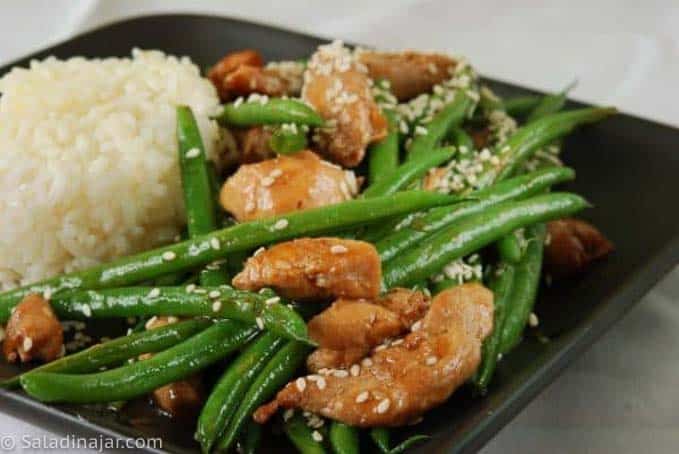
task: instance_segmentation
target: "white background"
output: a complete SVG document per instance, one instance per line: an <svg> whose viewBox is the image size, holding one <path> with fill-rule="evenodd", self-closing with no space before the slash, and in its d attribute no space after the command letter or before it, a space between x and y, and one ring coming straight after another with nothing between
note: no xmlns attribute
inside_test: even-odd
<svg viewBox="0 0 679 454"><path fill-rule="evenodd" d="M92 27L127 16L157 12L199 12L239 17L294 28L327 37L337 37L385 48L439 49L467 55L482 74L545 90L557 90L577 76L579 84L572 94L576 99L616 105L625 111L679 127L679 4L676 0L526 1L367 0L321 1L288 0L279 2L251 0L210 1L134 0L109 1L19 0L0 3L0 64ZM483 453L600 452L635 453L679 451L679 341L679 273L676 269L618 324L483 449ZM43 431L0 412L0 433L45 435Z"/></svg>

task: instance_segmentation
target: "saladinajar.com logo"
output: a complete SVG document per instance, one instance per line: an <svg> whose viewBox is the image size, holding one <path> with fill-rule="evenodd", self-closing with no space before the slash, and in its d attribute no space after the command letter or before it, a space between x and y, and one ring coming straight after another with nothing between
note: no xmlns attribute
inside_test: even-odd
<svg viewBox="0 0 679 454"><path fill-rule="evenodd" d="M65 452L80 451L90 451L103 452L107 450L123 450L162 449L162 439L158 438L116 438L106 437L102 435L93 437L81 437L73 435L68 435L63 437L51 436L37 436L9 434L0 436L0 451L9 452L53 450L57 452L61 451Z"/></svg>

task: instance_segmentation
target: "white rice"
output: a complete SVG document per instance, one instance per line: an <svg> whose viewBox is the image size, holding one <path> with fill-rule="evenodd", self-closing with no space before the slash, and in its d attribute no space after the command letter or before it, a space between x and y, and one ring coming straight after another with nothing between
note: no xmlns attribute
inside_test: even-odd
<svg viewBox="0 0 679 454"><path fill-rule="evenodd" d="M180 59L155 51L132 50L132 58L85 59L74 58L64 61L53 58L31 62L30 69L16 68L0 79L0 271L0 287L7 288L82 268L170 241L185 223L175 135L175 105L189 104L196 115L209 156L214 158L219 129L208 117L216 112L218 99L213 86L199 75L199 69L186 57Z"/></svg>

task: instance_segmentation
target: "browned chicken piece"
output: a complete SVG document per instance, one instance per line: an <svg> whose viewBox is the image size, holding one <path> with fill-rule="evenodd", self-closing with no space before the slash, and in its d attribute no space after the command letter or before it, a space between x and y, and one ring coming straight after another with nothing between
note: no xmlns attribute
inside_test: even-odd
<svg viewBox="0 0 679 454"><path fill-rule="evenodd" d="M385 348L380 347L354 371L334 370L322 375L311 375L296 379L279 392L275 401L262 407L255 412L254 417L257 422L264 422L279 408L298 408L355 426L363 427L400 426L417 420L423 413L445 401L454 391L474 374L480 362L482 341L490 334L493 324L493 294L480 284L472 283L446 290L435 297L427 314L402 341L393 343Z"/></svg>
<svg viewBox="0 0 679 454"><path fill-rule="evenodd" d="M47 362L54 360L63 355L63 332L62 327L47 300L38 294L29 294L15 308L7 324L3 346L4 355L8 362L16 362L18 357L22 363L37 359Z"/></svg>
<svg viewBox="0 0 679 454"><path fill-rule="evenodd" d="M204 391L200 376L194 376L186 380L183 380L171 383L154 390L153 397L156 404L162 411L175 418L187 419L192 418L197 415L202 407L204 400Z"/></svg>
<svg viewBox="0 0 679 454"><path fill-rule="evenodd" d="M209 71L208 76L219 93L220 99L227 101L238 96L246 96L252 93L258 93L273 96L298 96L301 91L304 67L303 63L293 62L278 62L265 65L261 54L253 50L243 50L228 54Z"/></svg>
<svg viewBox="0 0 679 454"><path fill-rule="evenodd" d="M271 137L271 130L260 126L247 129L234 129L232 132L236 140L238 152L237 160L239 164L247 164L260 162L269 159L275 158L276 154L269 146L269 141Z"/></svg>
<svg viewBox="0 0 679 454"><path fill-rule="evenodd" d="M379 295L381 282L381 262L374 246L366 242L334 238L304 238L277 244L249 258L245 264L244 268L233 280L233 284L236 288L248 290L257 290L269 286L284 297L303 300L337 298L375 298Z"/></svg>
<svg viewBox="0 0 679 454"><path fill-rule="evenodd" d="M429 170L425 176L422 183L422 188L427 191L437 192L441 189L446 187L445 180L447 180L450 170L445 167L437 167Z"/></svg>
<svg viewBox="0 0 679 454"><path fill-rule="evenodd" d="M353 172L344 170L321 159L311 151L303 151L290 156L283 156L253 164L244 165L224 183L220 195L220 201L225 210L231 213L238 221L245 221L264 218L285 213L339 203L350 199L358 193L358 184Z"/></svg>
<svg viewBox="0 0 679 454"><path fill-rule="evenodd" d="M313 106L326 122L326 126L318 130L314 138L318 144L323 155L345 167L356 167L363 159L368 145L385 137L387 133L387 122L373 99L365 66L357 62L352 53L339 42L320 46L317 52L312 55L304 79L302 97Z"/></svg>
<svg viewBox="0 0 679 454"><path fill-rule="evenodd" d="M481 150L489 146L490 144L491 133L490 129L486 127L481 129L474 129L469 132L474 144L475 150Z"/></svg>
<svg viewBox="0 0 679 454"><path fill-rule="evenodd" d="M557 277L564 277L576 274L582 271L593 261L603 257L613 251L614 246L602 233L589 223L581 220L569 218L553 221L547 224L548 230L545 251L545 266L550 275Z"/></svg>
<svg viewBox="0 0 679 454"><path fill-rule="evenodd" d="M358 60L366 66L370 77L374 80L386 79L390 82L392 92L399 101L405 101L424 93L430 92L434 86L450 78L456 66L457 62L450 57L442 54L407 51L396 53L375 52L363 50L358 53Z"/></svg>
<svg viewBox="0 0 679 454"><path fill-rule="evenodd" d="M395 289L375 301L339 299L330 307L312 319L308 324L310 337L319 344L319 348L308 357L307 364L310 371L318 371L322 369L347 368L366 356L373 348L388 339L399 337L409 330L412 324L423 317L429 306L429 298L421 292L407 289Z"/></svg>

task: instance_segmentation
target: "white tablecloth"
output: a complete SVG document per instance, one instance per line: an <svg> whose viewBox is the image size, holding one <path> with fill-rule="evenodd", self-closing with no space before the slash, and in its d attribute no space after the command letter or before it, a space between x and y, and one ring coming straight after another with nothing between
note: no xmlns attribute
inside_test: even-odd
<svg viewBox="0 0 679 454"><path fill-rule="evenodd" d="M414 0L348 0L332 2L295 0L280 1L238 0L225 1L123 0L115 1L95 0L12 0L0 3L0 62L7 61L94 26L132 15L160 12L198 12L239 17L289 27L328 37L337 37L386 48L440 49L467 55L481 72L494 77L546 90L557 90L575 77L580 81L572 96L585 101L613 104L630 113L679 126L679 98L676 87L679 80L679 3L675 0L627 0L577 1L549 0L541 2ZM519 452L523 453L564 452L670 453L679 451L679 325L679 270L674 270L649 295L483 449L485 453ZM0 412L1 434L52 435Z"/></svg>

